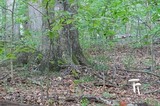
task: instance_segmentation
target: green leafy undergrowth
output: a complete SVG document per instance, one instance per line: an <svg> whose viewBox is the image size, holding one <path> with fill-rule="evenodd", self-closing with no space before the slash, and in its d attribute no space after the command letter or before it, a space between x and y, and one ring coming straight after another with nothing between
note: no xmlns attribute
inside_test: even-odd
<svg viewBox="0 0 160 106"><path fill-rule="evenodd" d="M82 77L80 79L76 80L74 80L74 82L75 84L84 83L92 81L94 81L94 78L91 76L86 76Z"/></svg>

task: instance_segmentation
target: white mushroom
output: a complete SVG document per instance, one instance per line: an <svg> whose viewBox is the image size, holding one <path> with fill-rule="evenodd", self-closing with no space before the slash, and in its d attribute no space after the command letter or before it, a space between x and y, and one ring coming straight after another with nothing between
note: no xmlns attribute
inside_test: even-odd
<svg viewBox="0 0 160 106"><path fill-rule="evenodd" d="M140 80L138 79L131 79L127 81L132 82L133 90L134 93L136 93L135 82L138 82Z"/></svg>
<svg viewBox="0 0 160 106"><path fill-rule="evenodd" d="M137 90L139 96L140 94L140 88L138 88L142 85L140 83L136 83L135 86L136 87L137 85Z"/></svg>
<svg viewBox="0 0 160 106"><path fill-rule="evenodd" d="M57 77L57 80L60 81L63 79L61 77Z"/></svg>

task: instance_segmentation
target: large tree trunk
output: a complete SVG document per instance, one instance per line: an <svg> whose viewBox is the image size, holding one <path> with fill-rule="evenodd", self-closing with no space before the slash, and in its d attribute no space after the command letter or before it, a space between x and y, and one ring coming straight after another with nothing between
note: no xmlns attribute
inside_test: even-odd
<svg viewBox="0 0 160 106"><path fill-rule="evenodd" d="M57 48L58 52L59 55L57 56L62 60L67 60L67 63L70 64L87 65L87 61L82 52L82 50L79 43L79 34L77 29L73 24L73 23L68 24L65 22L63 23L65 23L62 29L60 30L59 30L58 49ZM56 5L55 4L56 11L62 11L70 13L72 15L68 18L65 18L66 22L68 20L72 20L73 16L74 15L75 15L77 11L77 7L76 5L70 6L68 2L66 1L68 0L61 0L63 1L57 0Z"/></svg>
<svg viewBox="0 0 160 106"><path fill-rule="evenodd" d="M67 1L68 0L56 0L55 6L54 9L55 12L54 17L55 20L62 20L63 17L64 21L60 29L60 30L57 31L58 35L58 38L57 36L52 38L50 38L50 42L47 41L49 47L45 47L43 51L45 51L45 52L42 64L40 65L42 66L41 69L44 70L44 66L50 70L59 70L60 66L63 65L74 65L72 64L79 65L87 65L88 62L83 54L82 50L79 43L79 36L77 28L71 23L67 24L66 22L68 19L72 19L74 17L72 17L76 12L77 7L76 6L72 7L71 8ZM61 16L57 13L61 11L62 12L68 12L73 15L68 17L70 17L71 18L67 18L63 15ZM53 32L52 28L50 23L47 24L49 24L48 28L50 32ZM48 22L51 22L49 21L48 19ZM51 33L54 34L56 33ZM47 45L46 42L45 44Z"/></svg>

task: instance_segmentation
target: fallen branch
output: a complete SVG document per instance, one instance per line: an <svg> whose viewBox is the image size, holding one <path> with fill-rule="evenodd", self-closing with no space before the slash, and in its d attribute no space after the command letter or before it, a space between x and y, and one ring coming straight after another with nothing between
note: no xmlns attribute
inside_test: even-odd
<svg viewBox="0 0 160 106"><path fill-rule="evenodd" d="M114 106L116 104L113 104L113 102L108 100L101 97L98 97L90 95L83 95L80 97L80 101L82 98L85 98L89 100L89 101L100 102L98 103L103 103L110 106Z"/></svg>
<svg viewBox="0 0 160 106"><path fill-rule="evenodd" d="M70 102L79 102L84 98L85 98L89 101L101 103L106 104L108 106L113 106L116 104L112 102L114 101L110 101L102 97L98 97L93 95L83 95L81 96L73 96L67 97L66 96L65 101Z"/></svg>
<svg viewBox="0 0 160 106"><path fill-rule="evenodd" d="M0 80L4 80L5 78L9 76L9 73L6 74L1 77L0 76Z"/></svg>
<svg viewBox="0 0 160 106"><path fill-rule="evenodd" d="M111 102L113 101L110 101L102 97L98 97L93 95L83 95L81 96L70 96L65 98L65 101L70 102L75 102L73 101L79 102L84 98L85 98L89 101L101 103L107 104L105 105L109 106L107 105L111 106L115 105Z"/></svg>
<svg viewBox="0 0 160 106"><path fill-rule="evenodd" d="M159 92L160 92L160 89L155 89L157 90L145 92L144 94L154 93Z"/></svg>
<svg viewBox="0 0 160 106"><path fill-rule="evenodd" d="M104 86L103 82L94 82L94 85L97 86ZM110 87L118 87L112 84L105 83L105 86Z"/></svg>
<svg viewBox="0 0 160 106"><path fill-rule="evenodd" d="M40 105L35 105L23 104L13 102L7 101L3 100L5 101L0 101L0 106L38 106Z"/></svg>
<svg viewBox="0 0 160 106"><path fill-rule="evenodd" d="M151 74L152 75L160 78L160 76L154 73L146 71L138 71L134 70L130 71L125 69L119 69L117 70L130 72L142 73Z"/></svg>

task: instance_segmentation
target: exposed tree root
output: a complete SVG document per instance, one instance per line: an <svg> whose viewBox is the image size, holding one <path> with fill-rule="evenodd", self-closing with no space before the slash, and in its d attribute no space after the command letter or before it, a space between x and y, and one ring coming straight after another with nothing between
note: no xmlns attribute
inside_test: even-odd
<svg viewBox="0 0 160 106"><path fill-rule="evenodd" d="M102 97L99 97L91 95L83 95L79 97L70 97L66 98L65 102L66 101L70 101L68 102L72 101L76 101L79 100L80 101L84 98L85 98L90 101L95 102L106 104L108 106L113 106L116 104L113 104L113 102L106 99ZM77 99L78 98L80 99Z"/></svg>

